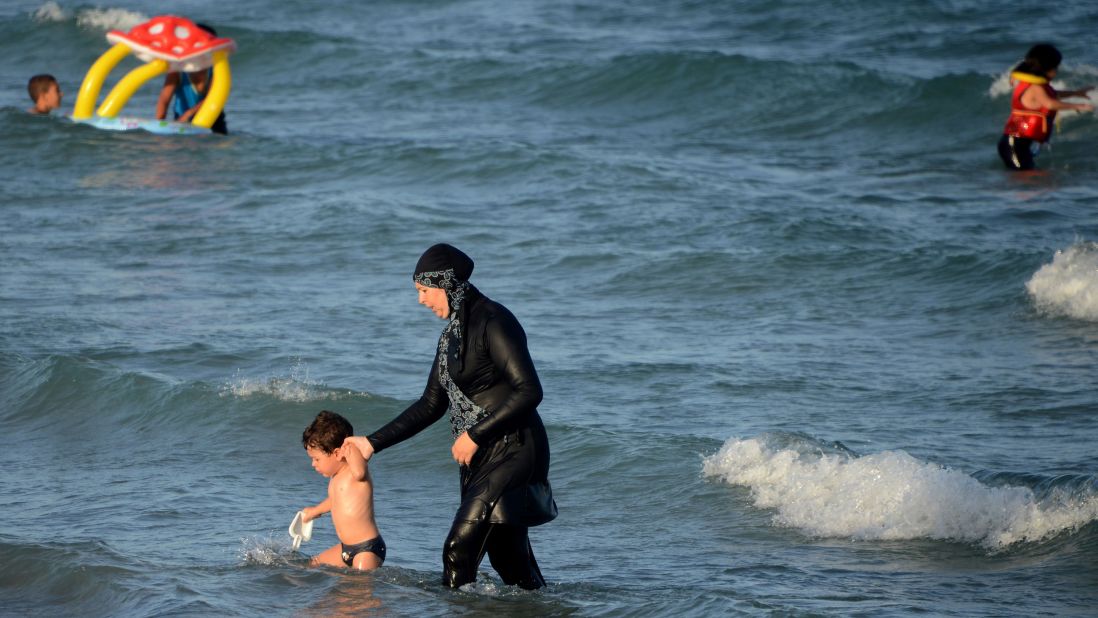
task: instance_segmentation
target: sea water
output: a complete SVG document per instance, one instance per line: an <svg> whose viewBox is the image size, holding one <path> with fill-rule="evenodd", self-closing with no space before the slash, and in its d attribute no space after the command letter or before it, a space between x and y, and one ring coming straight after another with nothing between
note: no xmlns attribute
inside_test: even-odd
<svg viewBox="0 0 1098 618"><path fill-rule="evenodd" d="M121 0L101 4L15 0L0 11L0 379L0 614L45 616L488 615L665 616L788 615L1094 615L1098 595L1098 122L1092 114L1064 113L1036 174L1007 174L994 151L1009 102L1008 70L1034 42L1052 41L1065 53L1056 86L1073 90L1098 81L1098 13L1090 3L738 1L606 2L181 0L169 8L236 40L227 137L116 133L29 114L24 84L34 72L58 76L69 113L86 70L109 47L104 35L167 10L159 1ZM445 422L373 458L378 523L390 549L387 564L373 574L307 567L307 557L336 543L329 519L295 555L286 529L296 510L321 501L326 487L299 446L301 431L321 408L339 411L363 434L387 422L421 393L442 323L416 302L410 274L421 251L434 242L453 242L476 260L473 282L522 321L541 378L559 519L530 533L548 588L530 593L503 586L486 562L477 583L455 592L441 586L441 546L459 497ZM143 86L125 114L152 117L159 82ZM106 86L139 63L129 58Z"/></svg>

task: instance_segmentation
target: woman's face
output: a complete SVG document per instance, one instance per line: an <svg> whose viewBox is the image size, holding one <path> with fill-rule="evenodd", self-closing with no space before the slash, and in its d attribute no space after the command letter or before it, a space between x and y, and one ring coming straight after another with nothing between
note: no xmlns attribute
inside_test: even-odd
<svg viewBox="0 0 1098 618"><path fill-rule="evenodd" d="M418 295L418 302L425 306L433 312L440 318L445 319L449 317L450 311L447 297L444 289L428 287L417 282L415 285Z"/></svg>

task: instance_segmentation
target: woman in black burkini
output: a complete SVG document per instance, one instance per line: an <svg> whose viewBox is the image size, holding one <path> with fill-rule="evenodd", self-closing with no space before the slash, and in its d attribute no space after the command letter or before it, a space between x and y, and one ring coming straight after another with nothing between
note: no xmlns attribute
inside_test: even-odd
<svg viewBox="0 0 1098 618"><path fill-rule="evenodd" d="M443 548L444 583L453 589L473 581L484 553L505 584L534 590L545 585L528 539L527 528L550 522L558 514L548 479L549 449L546 432L536 408L542 399L541 386L528 350L525 333L515 317L505 307L485 297L468 280L475 264L469 257L451 245L436 244L420 257L413 276L420 303L448 322L441 335L429 378L422 396L388 424L368 436L348 438L367 458L416 434L449 412L453 441L452 456L460 465L461 501Z"/></svg>

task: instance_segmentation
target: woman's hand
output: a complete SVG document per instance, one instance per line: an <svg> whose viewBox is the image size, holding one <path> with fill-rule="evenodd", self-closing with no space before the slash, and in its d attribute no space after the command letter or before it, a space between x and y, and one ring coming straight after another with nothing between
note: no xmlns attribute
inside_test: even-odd
<svg viewBox="0 0 1098 618"><path fill-rule="evenodd" d="M451 449L454 460L461 465L467 466L478 449L478 445L468 436L467 432L463 432L455 441Z"/></svg>
<svg viewBox="0 0 1098 618"><path fill-rule="evenodd" d="M343 447L350 446L354 446L361 454L364 460L368 462L374 453L374 448L367 438L363 436L349 436L344 440Z"/></svg>

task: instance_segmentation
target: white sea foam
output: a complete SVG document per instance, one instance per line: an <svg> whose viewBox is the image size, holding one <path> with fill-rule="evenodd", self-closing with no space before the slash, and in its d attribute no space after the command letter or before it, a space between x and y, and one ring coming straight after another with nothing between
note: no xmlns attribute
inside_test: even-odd
<svg viewBox="0 0 1098 618"><path fill-rule="evenodd" d="M115 29L126 31L137 25L149 20L149 17L141 13L118 8L95 9L83 9L77 12L77 23L80 27L105 31Z"/></svg>
<svg viewBox="0 0 1098 618"><path fill-rule="evenodd" d="M43 22L59 22L68 19L68 13L56 2L50 1L45 3L33 12L33 16L35 20Z"/></svg>
<svg viewBox="0 0 1098 618"><path fill-rule="evenodd" d="M119 8L83 8L77 10L75 16L77 25L86 29L107 31L114 29L126 31L139 24L148 21L149 17L141 13ZM71 14L58 3L52 0L45 3L33 12L34 19L45 22L57 22L64 21L70 18Z"/></svg>
<svg viewBox="0 0 1098 618"><path fill-rule="evenodd" d="M867 540L934 539L976 543L997 551L1015 543L1037 541L1065 531L1073 530L1098 518L1098 497L1053 505L1041 505L1029 487L988 487L967 474L917 459L902 451L888 451L861 457L801 453L788 448L770 447L766 438L729 439L718 452L704 460L703 475L731 484L750 487L756 506L776 509L775 524L801 529L811 535Z"/></svg>
<svg viewBox="0 0 1098 618"><path fill-rule="evenodd" d="M999 75L991 84L988 91L988 95L992 98L998 98L1004 96L1010 95L1013 90L1013 87L1010 81L1010 70L1008 69Z"/></svg>
<svg viewBox="0 0 1098 618"><path fill-rule="evenodd" d="M1048 314L1098 322L1098 243L1088 242L1079 242L1064 250L1057 251L1052 262L1039 268L1026 283L1026 288L1038 309Z"/></svg>

